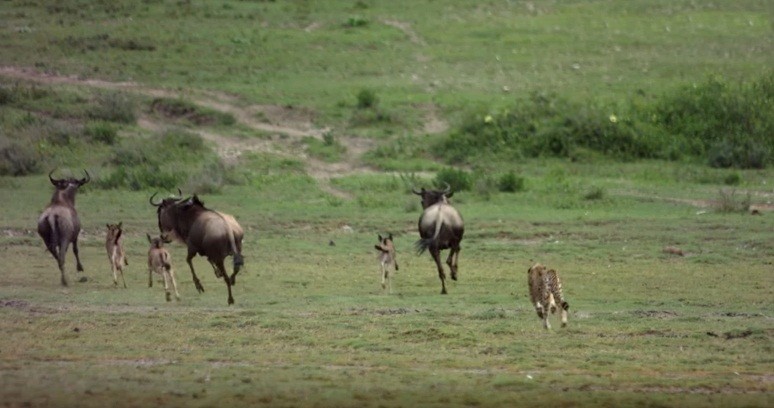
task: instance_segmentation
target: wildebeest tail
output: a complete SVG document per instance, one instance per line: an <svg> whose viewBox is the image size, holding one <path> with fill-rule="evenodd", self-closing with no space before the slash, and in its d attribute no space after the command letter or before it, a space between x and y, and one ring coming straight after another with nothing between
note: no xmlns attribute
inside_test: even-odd
<svg viewBox="0 0 774 408"><path fill-rule="evenodd" d="M433 245L436 239L436 237L430 237L432 238L427 238L421 239L415 242L414 246L417 253L417 254L421 254L425 252L427 249Z"/></svg>
<svg viewBox="0 0 774 408"><path fill-rule="evenodd" d="M240 253L236 252L235 251L233 258L233 264L236 271L237 267L240 267L244 265L244 261L242 256Z"/></svg>
<svg viewBox="0 0 774 408"><path fill-rule="evenodd" d="M443 215L442 211L437 211L436 219L434 223L435 229L433 236L429 238L423 238L419 240L415 243L415 247L417 254L421 254L430 247L435 244L439 236L444 223Z"/></svg>
<svg viewBox="0 0 774 408"><path fill-rule="evenodd" d="M50 215L46 217L46 221L49 227L47 231L48 234L44 238L45 243L47 248L50 253L56 257L58 255L59 243L59 224L58 215Z"/></svg>

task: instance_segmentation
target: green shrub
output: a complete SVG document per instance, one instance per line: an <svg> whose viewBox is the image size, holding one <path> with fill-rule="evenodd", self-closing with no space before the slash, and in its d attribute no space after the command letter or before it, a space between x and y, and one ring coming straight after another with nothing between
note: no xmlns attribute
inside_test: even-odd
<svg viewBox="0 0 774 408"><path fill-rule="evenodd" d="M378 98L373 90L367 89L363 89L358 92L357 96L357 105L356 105L358 109L370 109L375 108L378 104Z"/></svg>
<svg viewBox="0 0 774 408"><path fill-rule="evenodd" d="M347 19L343 25L348 28L352 28L363 27L367 25L368 25L368 20L363 17L359 16L352 16Z"/></svg>
<svg viewBox="0 0 774 408"><path fill-rule="evenodd" d="M737 200L736 189L727 190L729 189L720 189L718 195L718 199L715 204L715 207L718 212L725 213L732 213L747 212L751 203L751 196L749 192L743 197Z"/></svg>
<svg viewBox="0 0 774 408"><path fill-rule="evenodd" d="M482 160L512 160L524 157L565 157L574 160L593 160L597 154L625 160L644 158L680 159L684 157L706 158L712 167L763 168L774 159L774 114L774 70L756 81L738 84L730 84L714 76L702 84L679 88L653 101L632 101L626 106L605 105L594 101L571 101L553 94L536 92L500 112L472 111L464 115L461 123L434 146L434 151L451 163L472 163Z"/></svg>
<svg viewBox="0 0 774 408"><path fill-rule="evenodd" d="M498 180L497 186L499 191L511 193L515 192L524 191L525 181L523 177L516 175L516 172L511 171L500 176Z"/></svg>
<svg viewBox="0 0 774 408"><path fill-rule="evenodd" d="M42 164L41 161L41 155L37 152L35 148L28 143L9 142L7 143L0 143L0 169L0 175L5 176L22 176L40 173Z"/></svg>
<svg viewBox="0 0 774 408"><path fill-rule="evenodd" d="M724 184L729 185L739 185L741 181L741 177L738 173L734 172L734 173L729 174L723 179Z"/></svg>
<svg viewBox="0 0 774 408"><path fill-rule="evenodd" d="M450 162L472 162L483 154L498 157L502 159L545 156L554 157L572 157L577 149L587 149L620 158L645 157L656 157L661 149L659 141L642 137L635 121L609 113L616 109L596 105L590 102L578 103L569 101L552 94L533 93L528 100L520 100L511 108L498 114L473 113L466 116L460 127L437 147Z"/></svg>
<svg viewBox="0 0 774 408"><path fill-rule="evenodd" d="M89 110L88 115L91 119L120 123L132 124L136 122L135 106L133 101L127 95L117 92L103 92L96 95Z"/></svg>
<svg viewBox="0 0 774 408"><path fill-rule="evenodd" d="M753 82L741 83L731 83L718 76L709 77L705 82L680 88L660 99L653 108L653 121L675 137L687 141L683 146L691 156L705 156L710 166L715 167L763 168L772 160L771 155L774 150L774 117L771 113L774 108L774 70Z"/></svg>
<svg viewBox="0 0 774 408"><path fill-rule="evenodd" d="M606 194L604 189L600 187L596 186L591 186L583 195L584 200L592 200L590 201L600 200L604 198Z"/></svg>
<svg viewBox="0 0 774 408"><path fill-rule="evenodd" d="M105 177L101 177L94 182L96 186L103 189L127 189L135 191L157 188L171 190L181 185L184 180L184 174L180 172L172 172L164 171L157 165L152 165L135 167L123 166L119 166L111 173Z"/></svg>
<svg viewBox="0 0 774 408"><path fill-rule="evenodd" d="M437 188L444 188L448 184L453 192L459 191L470 190L472 184L470 174L466 171L449 167L439 171L434 179L434 183Z"/></svg>
<svg viewBox="0 0 774 408"><path fill-rule="evenodd" d="M110 145L114 145L118 139L118 130L116 126L108 122L98 121L86 123L84 129L84 133L90 141Z"/></svg>
<svg viewBox="0 0 774 408"><path fill-rule="evenodd" d="M199 134L180 129L172 129L166 131L161 137L163 148L179 149L189 153L201 153L208 150L204 140Z"/></svg>
<svg viewBox="0 0 774 408"><path fill-rule="evenodd" d="M184 120L195 125L217 125L230 126L236 123L236 119L231 114L201 107L192 102L186 100L173 98L156 98L151 102L150 111L160 114L168 118Z"/></svg>
<svg viewBox="0 0 774 408"><path fill-rule="evenodd" d="M114 146L109 159L109 163L118 166L157 166L163 163L164 158L163 153L157 144L150 140L133 140Z"/></svg>
<svg viewBox="0 0 774 408"><path fill-rule="evenodd" d="M313 137L305 137L301 140L306 144L306 150L309 155L327 162L336 162L340 160L342 154L346 153L346 147L338 142L331 136L328 141L324 140L322 141Z"/></svg>

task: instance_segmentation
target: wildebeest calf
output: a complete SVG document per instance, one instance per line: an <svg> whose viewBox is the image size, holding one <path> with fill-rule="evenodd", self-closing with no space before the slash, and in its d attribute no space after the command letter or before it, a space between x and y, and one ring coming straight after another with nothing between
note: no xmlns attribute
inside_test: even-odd
<svg viewBox="0 0 774 408"><path fill-rule="evenodd" d="M563 297L561 280L557 272L553 269L548 269L539 262L528 269L528 282L531 301L538 315L543 321L543 325L546 330L551 328L548 318L549 313L555 313L558 305L561 309L561 317L562 327L567 326L567 312L569 305Z"/></svg>
<svg viewBox="0 0 774 408"><path fill-rule="evenodd" d="M146 233L150 246L148 253L149 287L152 287L153 281L152 276L154 272L162 276L164 280L166 300L171 302L171 294L169 289L170 281L174 289L176 300L180 300L180 296L178 291L174 272L171 265L169 252L164 247L164 243L172 242L163 236L152 238Z"/></svg>
<svg viewBox="0 0 774 408"><path fill-rule="evenodd" d="M392 293L391 286L391 278L390 270L392 267L396 271L399 269L396 258L396 253L391 232L387 237L382 237L379 233L378 237L379 243L374 247L379 251L378 260L381 267L382 275L382 283L381 283L383 290L389 287L389 293Z"/></svg>
<svg viewBox="0 0 774 408"><path fill-rule="evenodd" d="M122 227L122 221L117 224L106 224L107 228L106 241L105 245L113 276L114 286L118 286L117 279L118 272L120 272L124 287L127 288L123 273L123 267L128 265L128 261L125 255L122 243L122 236L123 232Z"/></svg>

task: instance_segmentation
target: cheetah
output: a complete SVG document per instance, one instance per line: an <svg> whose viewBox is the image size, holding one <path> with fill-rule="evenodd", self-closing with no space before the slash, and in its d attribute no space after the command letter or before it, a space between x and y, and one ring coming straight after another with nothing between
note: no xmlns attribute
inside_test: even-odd
<svg viewBox="0 0 774 408"><path fill-rule="evenodd" d="M566 327L569 305L565 300L562 291L562 286L560 278L557 272L553 269L548 269L540 263L537 263L528 269L528 282L531 302L534 306L539 318L543 319L543 325L545 329L552 329L548 319L549 313L555 313L558 305L561 307L561 317L562 327Z"/></svg>

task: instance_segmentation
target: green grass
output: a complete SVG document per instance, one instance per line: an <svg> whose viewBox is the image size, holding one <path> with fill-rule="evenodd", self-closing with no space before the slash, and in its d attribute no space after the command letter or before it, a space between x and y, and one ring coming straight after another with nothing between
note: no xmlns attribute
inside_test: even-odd
<svg viewBox="0 0 774 408"><path fill-rule="evenodd" d="M67 85L35 84L2 76L0 87L0 171L0 191L0 400L4 406L383 406L772 406L774 213L748 214L742 204L771 206L773 169L713 169L702 163L641 160L623 163L584 149L567 159L495 157L466 163L471 187L452 197L466 223L458 282L448 282L449 295L441 297L438 274L429 256L413 253L420 205L411 188L431 185L442 168L432 147L447 134L424 134L431 115L455 129L470 111L496 114L532 92L554 94L571 102L623 107L633 99L645 103L716 74L730 82L766 75L773 63L769 3L762 0L706 2L681 1L445 2L311 1L119 1L65 0L54 3L11 0L0 6L0 60L3 64L81 78L137 82L140 93ZM147 197L176 190L179 182L187 192L200 191L206 206L235 215L245 230L245 266L234 288L235 305L227 307L225 288L203 258L193 260L206 293L196 294L180 243L169 245L183 300L166 303L160 282L147 289L145 233L157 233L156 214ZM60 287L57 266L35 232L35 221L53 193L45 175L54 166L63 177L87 169L95 179L76 196L83 227L80 243L85 273L76 273L72 253L65 263L71 286ZM544 331L529 302L525 274L534 261L558 269L570 307L570 327ZM278 136L245 126L245 112L261 123L274 124L271 113L217 109L221 105L299 107L325 132L322 139ZM104 249L104 225L121 221L126 229L127 289L114 288ZM382 293L373 244L384 233L394 234L400 267L391 294ZM344 174L318 184L295 148L329 166L366 164L385 171ZM263 141L228 164L213 149L251 140ZM360 162L351 162L347 139L374 138ZM135 177L136 185L97 186L121 168ZM508 173L519 177L518 192L500 193L498 183ZM666 245L683 249L685 257L664 253ZM170 174L176 177L169 185L153 184Z"/></svg>
<svg viewBox="0 0 774 408"><path fill-rule="evenodd" d="M498 105L510 103L514 97L536 90L555 91L572 98L593 96L606 102L626 99L640 89L651 96L714 72L735 79L759 76L773 64L767 1L759 0L700 3L688 1L592 1L533 4L518 2L361 2L343 1L241 2L110 2L68 0L49 6L11 0L1 13L5 28L0 35L3 64L36 66L41 70L183 88L191 86L234 92L261 103L306 105L320 111L325 121L349 118L348 108L363 88L377 93L382 107L416 121L418 104L435 103L448 112L469 108L470 104ZM355 28L348 22L355 17L368 22ZM127 47L133 41L141 47Z"/></svg>
<svg viewBox="0 0 774 408"><path fill-rule="evenodd" d="M4 210L0 224L10 232L0 240L5 272L0 279L0 323L5 334L0 346L5 401L16 403L96 406L119 401L131 406L159 400L162 404L204 406L214 403L308 406L502 405L556 403L610 406L646 404L672 406L767 406L772 388L770 380L772 325L770 266L774 259L769 214L759 217L713 212L698 214L692 206L616 193L572 207L556 206L555 190L538 188L539 171L524 173L530 187L522 193L493 195L487 200L465 192L454 195L467 223L459 281L450 284L448 296L442 296L430 257L412 254L418 210L403 207L417 197L407 193L397 175L344 177L337 185L356 197L331 205L322 192L294 177L291 168L263 188L228 187L223 194L202 197L210 207L235 214L246 229L245 250L246 267L234 291L236 306L226 308L225 289L201 258L194 262L207 292L196 294L179 243L170 246L183 300L165 304L160 283L148 290L144 262L146 232L155 232L155 215L145 193L94 190L87 185L77 199L85 231L80 244L88 282L77 283L72 255L67 256L70 288L59 287L55 264L30 228L49 193L45 177L16 178L0 201ZM559 269L571 307L569 328L544 332L528 301L525 271L536 260ZM129 262L126 290L113 288L102 242L104 222L124 221ZM395 276L393 296L381 293L373 246L377 233L394 232L401 270ZM595 169L569 165L570 183L613 183L606 167ZM714 185L673 182L711 196ZM688 255L678 258L660 251L666 245L680 246ZM645 191L659 184L632 179L633 187ZM639 170L624 166L627 171L657 170L663 166L641 164Z"/></svg>

